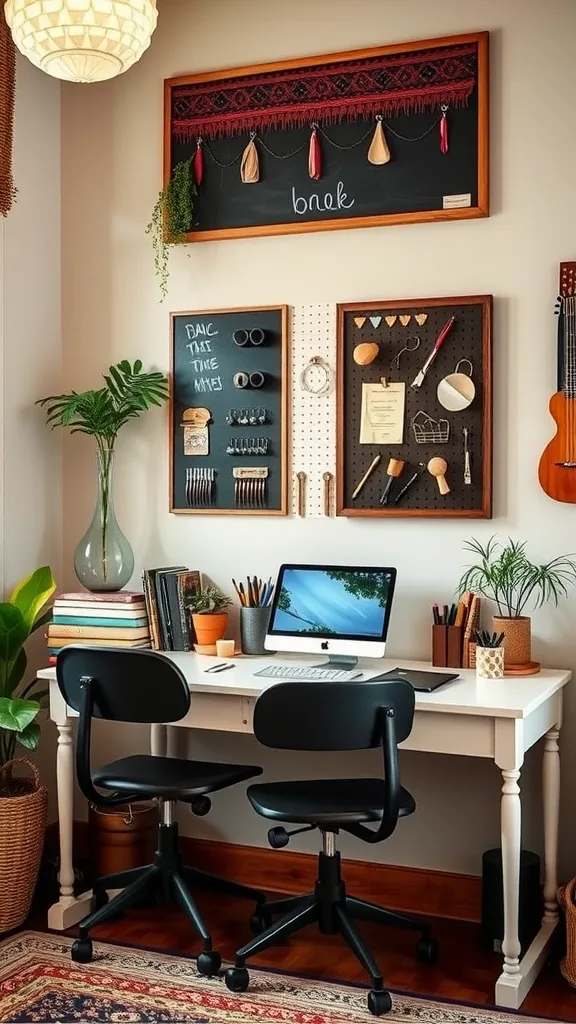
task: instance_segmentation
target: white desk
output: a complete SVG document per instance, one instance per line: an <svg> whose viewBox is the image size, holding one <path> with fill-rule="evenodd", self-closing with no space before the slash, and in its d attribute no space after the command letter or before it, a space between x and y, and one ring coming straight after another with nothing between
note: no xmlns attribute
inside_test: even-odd
<svg viewBox="0 0 576 1024"><path fill-rule="evenodd" d="M461 678L430 694L417 694L414 727L403 748L414 750L493 759L503 776L501 804L501 842L503 855L505 932L502 947L504 957L503 970L496 984L495 1003L503 1007L519 1008L545 961L551 937L558 920L557 890L557 844L560 786L559 731L561 727L563 688L572 677L569 671L542 671L538 676L477 683L473 671L462 671ZM261 692L275 681L253 676L254 671L271 662L271 657L235 659L233 670L206 676L205 669L218 660L187 653L165 654L179 665L189 682L192 698L188 716L173 725L177 727L251 733L255 701ZM521 837L521 806L519 780L525 752L543 737L543 801L545 857L545 909L541 929L521 961L518 934L519 872ZM37 676L50 681L50 715L58 727L57 777L60 847L60 899L49 910L48 923L53 930L73 927L89 910L90 893L74 897L72 843L74 771L72 730L74 714L66 705L55 682L55 668L41 670ZM167 731L165 725L152 728L151 751L160 755L166 751ZM367 677L395 667L398 661L360 663ZM423 663L400 660L402 667L430 668ZM321 662L307 657L302 663Z"/></svg>

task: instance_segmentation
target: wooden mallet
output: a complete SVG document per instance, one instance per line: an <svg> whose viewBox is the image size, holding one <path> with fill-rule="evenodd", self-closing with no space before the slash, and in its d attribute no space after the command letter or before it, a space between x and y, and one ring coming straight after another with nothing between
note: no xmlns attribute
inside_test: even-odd
<svg viewBox="0 0 576 1024"><path fill-rule="evenodd" d="M446 480L445 475L447 468L447 463L442 457L434 457L429 460L427 466L428 472L434 477L436 478L440 494L444 496L451 492Z"/></svg>
<svg viewBox="0 0 576 1024"><path fill-rule="evenodd" d="M387 469L388 480L380 498L379 502L382 507L388 504L388 496L393 480L400 477L403 471L406 461L394 458L390 458Z"/></svg>

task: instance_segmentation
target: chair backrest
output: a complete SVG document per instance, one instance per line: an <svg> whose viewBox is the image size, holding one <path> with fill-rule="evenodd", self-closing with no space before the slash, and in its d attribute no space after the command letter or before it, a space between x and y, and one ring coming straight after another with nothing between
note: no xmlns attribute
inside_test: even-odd
<svg viewBox="0 0 576 1024"><path fill-rule="evenodd" d="M178 721L186 715L190 706L190 691L184 675L176 665L167 658L149 649L121 649L69 645L58 654L56 668L58 685L66 703L78 712L82 704L82 680L88 678L92 681L94 704L91 715L95 718L136 723L162 723Z"/></svg>
<svg viewBox="0 0 576 1024"><path fill-rule="evenodd" d="M262 693L256 703L254 715L254 733L262 744L280 749L323 751L368 749L382 745L381 709L393 710L396 740L399 744L411 733L415 702L414 689L405 679L392 680L378 682L364 681L338 682L285 682L273 685Z"/></svg>

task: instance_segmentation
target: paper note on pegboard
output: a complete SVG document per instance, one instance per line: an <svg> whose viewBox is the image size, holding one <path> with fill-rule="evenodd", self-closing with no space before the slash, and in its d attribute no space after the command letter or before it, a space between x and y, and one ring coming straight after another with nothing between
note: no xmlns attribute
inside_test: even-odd
<svg viewBox="0 0 576 1024"><path fill-rule="evenodd" d="M330 515L335 515L336 427L336 403L335 380L336 358L336 306L332 304L316 304L298 307L294 310L293 331L292 385L293 482L292 493L292 506L294 513L298 513L297 473L306 473L305 492L305 516L323 517L325 513L325 488L324 473L332 473L330 489ZM309 365L313 357L318 357L318 363ZM303 384L301 376L306 370Z"/></svg>

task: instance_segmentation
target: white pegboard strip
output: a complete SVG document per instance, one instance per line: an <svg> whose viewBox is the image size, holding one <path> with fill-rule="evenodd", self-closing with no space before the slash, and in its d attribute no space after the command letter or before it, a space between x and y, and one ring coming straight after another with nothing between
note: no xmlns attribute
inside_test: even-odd
<svg viewBox="0 0 576 1024"><path fill-rule="evenodd" d="M292 371L292 503L293 513L298 514L296 476L299 471L306 473L306 497L305 512L308 517L324 517L324 472L331 472L333 476L331 491L331 515L335 514L336 430L336 405L335 382L336 356L336 306L332 304L316 304L296 307L293 320ZM299 382L302 372L313 356L319 356L330 365L332 385L329 393L317 396L305 390ZM316 383L312 370L307 376L313 387ZM318 369L319 383L323 383L324 373Z"/></svg>

